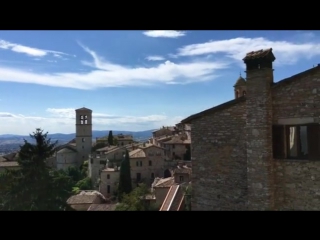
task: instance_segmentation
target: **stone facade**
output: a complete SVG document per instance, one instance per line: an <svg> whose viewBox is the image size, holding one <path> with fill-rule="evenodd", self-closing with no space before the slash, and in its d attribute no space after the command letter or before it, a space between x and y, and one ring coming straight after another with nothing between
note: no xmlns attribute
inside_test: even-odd
<svg viewBox="0 0 320 240"><path fill-rule="evenodd" d="M192 121L192 142L191 146L192 166L192 187L193 185L192 206L192 210L222 210L245 209L246 192L247 186L246 146L245 142L246 108L245 101L231 106L226 110L206 115Z"/></svg>
<svg viewBox="0 0 320 240"><path fill-rule="evenodd" d="M130 155L131 177L133 181L133 185L140 181L145 182L148 186L152 183L155 177L163 177L164 171L164 167L165 163L164 162L165 158L164 153L164 149L154 145L149 145L151 146L142 147L138 149L134 150L129 153Z"/></svg>
<svg viewBox="0 0 320 240"><path fill-rule="evenodd" d="M118 167L114 167L116 168L105 168L105 169L101 171L100 180L99 190L104 197L109 198L115 195L115 193L117 190L119 180L119 176L120 172L119 173Z"/></svg>
<svg viewBox="0 0 320 240"><path fill-rule="evenodd" d="M181 122L192 124L191 134L192 138L191 152L192 158L192 183L193 187L192 200L192 210L320 210L320 178L316 177L320 170L320 142L320 131L319 124L320 108L316 107L320 105L320 65L304 72L278 82L274 84L272 64L274 57L271 49L267 50L249 53L244 60L247 68L246 85L246 94L233 100L185 119Z"/></svg>

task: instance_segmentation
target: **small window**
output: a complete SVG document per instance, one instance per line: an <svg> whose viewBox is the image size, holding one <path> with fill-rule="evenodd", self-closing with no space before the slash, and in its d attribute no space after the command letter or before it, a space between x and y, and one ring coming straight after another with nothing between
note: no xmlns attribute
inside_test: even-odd
<svg viewBox="0 0 320 240"><path fill-rule="evenodd" d="M184 181L184 177L182 176L179 177L180 182L183 182Z"/></svg>
<svg viewBox="0 0 320 240"><path fill-rule="evenodd" d="M149 166L152 166L152 162L153 161L149 160Z"/></svg>
<svg viewBox="0 0 320 240"><path fill-rule="evenodd" d="M175 145L173 143L172 148L175 149Z"/></svg>
<svg viewBox="0 0 320 240"><path fill-rule="evenodd" d="M85 138L82 138L82 142L85 142Z"/></svg>
<svg viewBox="0 0 320 240"><path fill-rule="evenodd" d="M140 161L140 167L142 167L142 161Z"/></svg>
<svg viewBox="0 0 320 240"><path fill-rule="evenodd" d="M107 192L109 195L111 191L110 190L110 185L107 185Z"/></svg>
<svg viewBox="0 0 320 240"><path fill-rule="evenodd" d="M137 160L136 164L137 168L139 166L139 162Z"/></svg>
<svg viewBox="0 0 320 240"><path fill-rule="evenodd" d="M273 126L273 157L277 159L282 159L286 158L291 159L299 159L320 160L320 144L319 140L320 138L320 128L319 124L311 124L309 125L303 125L289 126L277 125Z"/></svg>
<svg viewBox="0 0 320 240"><path fill-rule="evenodd" d="M152 179L156 178L154 177L154 173L151 173L151 179Z"/></svg>
<svg viewBox="0 0 320 240"><path fill-rule="evenodd" d="M107 174L107 179L110 179L110 174Z"/></svg>
<svg viewBox="0 0 320 240"><path fill-rule="evenodd" d="M82 149L84 149L84 146L82 146Z"/></svg>

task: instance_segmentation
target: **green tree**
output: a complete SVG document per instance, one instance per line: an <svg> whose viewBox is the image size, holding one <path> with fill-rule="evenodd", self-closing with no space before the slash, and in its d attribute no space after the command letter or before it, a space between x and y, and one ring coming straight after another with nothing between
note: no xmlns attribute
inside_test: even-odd
<svg viewBox="0 0 320 240"><path fill-rule="evenodd" d="M109 145L113 145L114 143L113 144L113 139L114 139L112 131L109 131L108 140Z"/></svg>
<svg viewBox="0 0 320 240"><path fill-rule="evenodd" d="M120 202L122 199L122 195L125 194L129 194L132 190L131 174L130 163L129 153L128 150L126 150L124 158L122 162L121 163L120 167L118 191L118 197Z"/></svg>
<svg viewBox="0 0 320 240"><path fill-rule="evenodd" d="M106 147L108 145L105 143L96 143L92 148L91 152L94 152L98 149Z"/></svg>
<svg viewBox="0 0 320 240"><path fill-rule="evenodd" d="M0 183L4 182L7 183L6 187L0 190L1 202L1 206L2 210L67 210L68 208L66 201L71 194L71 190L73 182L71 177L67 176L63 170L57 171L49 168L46 164L46 159L52 156L55 151L55 147L57 146L57 142L52 142L47 136L48 133L43 133L42 129L36 129L36 132L35 132L29 136L35 140L35 144L32 144L25 140L23 145L20 148L19 157L18 161L20 166L19 170L6 171L5 173L0 175Z"/></svg>
<svg viewBox="0 0 320 240"><path fill-rule="evenodd" d="M118 141L117 138L113 137L113 145L116 146L118 145Z"/></svg>
<svg viewBox="0 0 320 240"><path fill-rule="evenodd" d="M144 197L149 194L150 194L150 192L145 184L140 184L140 186L135 188L128 194L124 194L122 200L122 202L118 204L115 210L118 211L158 211L159 207L154 204L148 204Z"/></svg>
<svg viewBox="0 0 320 240"><path fill-rule="evenodd" d="M91 179L92 178L87 177L81 180L76 183L72 190L73 194L77 194L82 190L89 190L93 189L93 185Z"/></svg>

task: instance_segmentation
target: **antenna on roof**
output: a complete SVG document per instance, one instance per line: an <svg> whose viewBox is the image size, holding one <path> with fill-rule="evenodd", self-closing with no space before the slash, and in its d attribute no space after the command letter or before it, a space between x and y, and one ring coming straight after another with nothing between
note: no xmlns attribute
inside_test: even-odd
<svg viewBox="0 0 320 240"><path fill-rule="evenodd" d="M240 77L242 77L241 74L241 70L240 73Z"/></svg>

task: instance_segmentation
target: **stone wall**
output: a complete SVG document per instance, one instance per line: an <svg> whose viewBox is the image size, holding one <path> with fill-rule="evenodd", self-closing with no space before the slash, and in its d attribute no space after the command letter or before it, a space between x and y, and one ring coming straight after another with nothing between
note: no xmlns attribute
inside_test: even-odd
<svg viewBox="0 0 320 240"><path fill-rule="evenodd" d="M273 81L273 68L263 68L261 69L253 69L247 71L247 79L246 88L247 86L246 102L247 122L246 120L247 150L247 171L248 193L248 198L247 207L251 210L269 210L272 208L273 198L273 188L272 176L273 168L272 131L272 105L271 84Z"/></svg>
<svg viewBox="0 0 320 240"><path fill-rule="evenodd" d="M154 179L151 178L152 172L154 175L154 177L163 177L164 171L165 170L164 165L165 165L164 158L164 150L160 148L152 146L144 149L146 156L147 157L141 158L130 158L131 176L132 180L133 178L133 183L136 183L137 173L141 173L141 178L148 186L152 183ZM149 161L151 161L151 166L149 166ZM142 162L142 166L140 166L140 162Z"/></svg>
<svg viewBox="0 0 320 240"><path fill-rule="evenodd" d="M304 160L298 160L278 159L274 161L274 170L275 197L274 210L320 210L320 179L318 176L320 172L320 161ZM320 110L320 75L319 71L315 69L313 73L306 75L302 75L294 81L282 84L273 88L273 124L296 122L301 122L310 121L319 122Z"/></svg>
<svg viewBox="0 0 320 240"><path fill-rule="evenodd" d="M245 136L246 114L246 106L244 101L215 112L216 113L207 114L200 118L193 120L191 130L192 144L191 148L192 162L192 210L238 210L245 209L247 182L246 147Z"/></svg>
<svg viewBox="0 0 320 240"><path fill-rule="evenodd" d="M273 123L276 124L279 119L284 118L290 118L313 117L320 118L320 71L315 71L314 73L303 75L294 81L286 83L276 86L272 89L273 101Z"/></svg>

